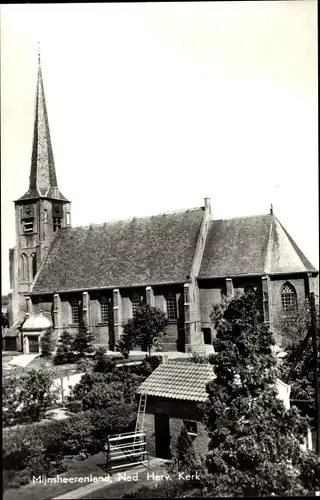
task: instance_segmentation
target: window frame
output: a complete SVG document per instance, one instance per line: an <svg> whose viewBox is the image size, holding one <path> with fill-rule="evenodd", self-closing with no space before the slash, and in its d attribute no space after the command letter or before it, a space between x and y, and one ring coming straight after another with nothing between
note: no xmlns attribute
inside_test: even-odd
<svg viewBox="0 0 320 500"><path fill-rule="evenodd" d="M198 436L198 422L191 420L183 420L183 424L189 436L194 438ZM194 430L189 430L190 428Z"/></svg>
<svg viewBox="0 0 320 500"><path fill-rule="evenodd" d="M55 232L61 228L62 226L62 219L64 218L60 217L53 217L53 231Z"/></svg>
<svg viewBox="0 0 320 500"><path fill-rule="evenodd" d="M289 314L293 313L298 309L298 305L297 294L296 289L293 284L287 281L281 286L281 302L282 310L285 314Z"/></svg>
<svg viewBox="0 0 320 500"><path fill-rule="evenodd" d="M135 317L136 309L142 305L142 301L141 296L136 293L130 298L131 302L132 311L132 315L133 319Z"/></svg>
<svg viewBox="0 0 320 500"><path fill-rule="evenodd" d="M30 234L34 232L34 218L28 217L30 218L27 218L23 219L23 233L26 234Z"/></svg>
<svg viewBox="0 0 320 500"><path fill-rule="evenodd" d="M80 321L80 300L74 299L70 302L71 314L71 324L74 325L79 325ZM74 315L75 307L77 307L77 309L78 321L74 321L75 317Z"/></svg>
<svg viewBox="0 0 320 500"><path fill-rule="evenodd" d="M110 315L111 313L110 308L111 300L109 297L103 296L99 299L100 309L100 323L107 324L111 323L110 322ZM105 308L106 308L107 314L106 318L105 318L103 313L104 309Z"/></svg>
<svg viewBox="0 0 320 500"><path fill-rule="evenodd" d="M172 292L170 292L165 296L166 304L166 315L169 322L177 322L178 318L178 311L176 295ZM174 317L172 317L169 315L169 311L174 311ZM171 303L169 302L173 303L173 308L167 306Z"/></svg>

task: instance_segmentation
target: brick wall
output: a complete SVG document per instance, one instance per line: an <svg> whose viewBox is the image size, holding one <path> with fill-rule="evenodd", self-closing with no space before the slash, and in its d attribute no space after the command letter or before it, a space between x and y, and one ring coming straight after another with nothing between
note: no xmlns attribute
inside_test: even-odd
<svg viewBox="0 0 320 500"><path fill-rule="evenodd" d="M208 449L209 437L204 425L200 422L197 422L197 431L198 435L193 439L193 445L196 452L198 456L205 456ZM183 421L188 419L178 418L170 418L169 423L170 427L171 445L171 450L174 450L177 445L177 443L181 430L184 425Z"/></svg>
<svg viewBox="0 0 320 500"><path fill-rule="evenodd" d="M206 453L209 440L208 435L204 426L201 421L201 417L197 409L197 403L179 400L159 398L149 396L147 399L147 404L145 418L145 427L147 447L149 454L155 456L156 450L155 419L154 415L157 413L165 414L169 416L170 439L171 447L175 446L179 437L184 420L192 420L197 422L197 430L198 434L193 442L195 450L199 455L203 455Z"/></svg>
<svg viewBox="0 0 320 500"><path fill-rule="evenodd" d="M278 314L282 311L281 290L282 286L287 282L291 283L295 288L297 295L298 303L303 303L306 298L306 285L304 277L298 278L283 277L282 279L275 278L270 280L271 300L271 320L272 330L275 336L276 342L280 342L281 338L280 334L277 330L276 326L277 318Z"/></svg>

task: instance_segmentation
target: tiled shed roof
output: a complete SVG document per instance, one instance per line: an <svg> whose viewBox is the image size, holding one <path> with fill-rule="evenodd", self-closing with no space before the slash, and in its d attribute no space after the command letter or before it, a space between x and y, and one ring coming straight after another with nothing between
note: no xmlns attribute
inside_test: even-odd
<svg viewBox="0 0 320 500"><path fill-rule="evenodd" d="M205 401L208 397L206 390L206 384L214 378L213 368L211 364L198 364L190 362L172 362L159 366L143 383L138 389L138 393L145 393L149 396L153 396L191 401Z"/></svg>
<svg viewBox="0 0 320 500"><path fill-rule="evenodd" d="M295 243L274 215L262 215L211 221L199 276L201 278L234 276L239 275L252 275L275 274L312 271L316 270Z"/></svg>
<svg viewBox="0 0 320 500"><path fill-rule="evenodd" d="M135 285L148 285L164 283L185 282L190 274L193 258L204 213L202 208L183 211L121 221L109 222L99 225L61 229L56 236L37 278L32 290L34 294L48 293L79 289L88 289L108 287L123 287Z"/></svg>

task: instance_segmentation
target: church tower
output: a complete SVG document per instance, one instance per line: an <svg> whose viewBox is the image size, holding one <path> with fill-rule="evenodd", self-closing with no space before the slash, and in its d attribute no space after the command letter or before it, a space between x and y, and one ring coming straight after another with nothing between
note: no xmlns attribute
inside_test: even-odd
<svg viewBox="0 0 320 500"><path fill-rule="evenodd" d="M40 54L38 54L38 70L36 94L31 162L29 185L28 191L15 202L16 246L9 251L10 267L10 283L12 294L10 309L10 321L11 325L24 319L26 308L26 297L29 293L37 273L52 241L56 233L61 228L71 226L71 204L61 193L58 186L50 134L41 67Z"/></svg>

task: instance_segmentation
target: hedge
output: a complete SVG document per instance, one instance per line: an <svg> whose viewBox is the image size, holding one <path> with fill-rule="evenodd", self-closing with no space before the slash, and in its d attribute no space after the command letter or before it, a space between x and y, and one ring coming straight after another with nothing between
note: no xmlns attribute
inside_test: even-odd
<svg viewBox="0 0 320 500"><path fill-rule="evenodd" d="M125 432L133 430L136 416L136 405L123 405L123 409L118 406L116 410L109 409L102 411L91 410L79 413L63 420L17 427L6 429L3 433L3 451L4 487L18 487L23 484L27 484L34 476L44 475L51 476L66 470L64 458L71 455L75 456L84 451L89 454L94 454L103 450L108 434Z"/></svg>

